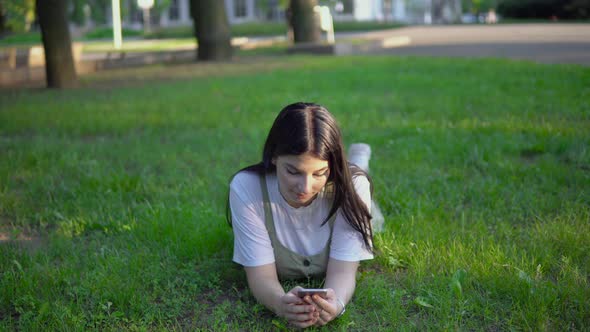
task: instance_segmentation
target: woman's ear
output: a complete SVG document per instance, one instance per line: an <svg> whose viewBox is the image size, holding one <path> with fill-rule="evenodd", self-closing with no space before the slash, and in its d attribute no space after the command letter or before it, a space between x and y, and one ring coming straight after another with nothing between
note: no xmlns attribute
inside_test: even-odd
<svg viewBox="0 0 590 332"><path fill-rule="evenodd" d="M271 163L275 166L276 166L276 157L274 157L271 159Z"/></svg>

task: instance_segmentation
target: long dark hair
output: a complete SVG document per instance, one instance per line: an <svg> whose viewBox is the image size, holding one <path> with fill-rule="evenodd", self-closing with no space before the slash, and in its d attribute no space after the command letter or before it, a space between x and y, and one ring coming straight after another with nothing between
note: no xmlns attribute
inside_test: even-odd
<svg viewBox="0 0 590 332"><path fill-rule="evenodd" d="M352 180L352 176L363 175L370 179L366 173L354 165L348 163L345 157L341 132L333 115L324 107L314 103L299 102L285 106L275 120L271 128L265 143L261 162L244 168L237 172L248 171L257 173L261 175L276 172L276 167L272 162L273 158L284 155L300 155L306 153L310 153L319 159L328 161L330 172L326 186L332 187L333 195L333 203L328 215L321 225L324 225L340 208L350 226L362 235L365 246L372 251L373 247L372 240L371 216L366 206L355 191ZM231 227L231 213L228 200L226 216Z"/></svg>

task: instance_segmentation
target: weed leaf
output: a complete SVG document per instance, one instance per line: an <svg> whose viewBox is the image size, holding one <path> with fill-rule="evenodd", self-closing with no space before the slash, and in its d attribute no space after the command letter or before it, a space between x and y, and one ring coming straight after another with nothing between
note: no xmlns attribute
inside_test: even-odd
<svg viewBox="0 0 590 332"><path fill-rule="evenodd" d="M464 283L465 277L467 273L464 269L458 269L454 274L449 285L449 286L454 294L458 297L462 297L463 296L462 285Z"/></svg>
<svg viewBox="0 0 590 332"><path fill-rule="evenodd" d="M452 279L449 285L449 286L454 294L458 297L462 297L462 287L460 281L456 279Z"/></svg>
<svg viewBox="0 0 590 332"><path fill-rule="evenodd" d="M431 308L433 308L433 306L429 303L427 301L424 297L419 296L414 299L414 303L422 307Z"/></svg>
<svg viewBox="0 0 590 332"><path fill-rule="evenodd" d="M23 269L21 265L17 260L13 260L14 265L15 265L20 272L23 272Z"/></svg>

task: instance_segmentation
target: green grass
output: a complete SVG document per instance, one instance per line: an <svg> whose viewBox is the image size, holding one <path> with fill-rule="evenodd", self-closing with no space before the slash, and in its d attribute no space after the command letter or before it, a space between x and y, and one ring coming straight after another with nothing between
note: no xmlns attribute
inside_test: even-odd
<svg viewBox="0 0 590 332"><path fill-rule="evenodd" d="M106 41L99 41L83 43L83 51L88 53L99 52L124 53L169 51L190 50L195 50L197 46L196 38L181 38L179 39L138 40L124 41L122 47L118 50L114 49L113 43ZM234 46L234 54L239 56L246 55L270 55L285 54L290 44L285 40L268 40L265 45L256 45L245 48L240 44L238 39L233 39L237 42Z"/></svg>
<svg viewBox="0 0 590 332"><path fill-rule="evenodd" d="M24 33L17 33L8 35L0 39L0 48L4 47L27 46L38 45L42 43L40 32L28 32ZM77 38L74 40L80 42L87 41L93 41L106 39L107 40L112 40L113 36L112 28L98 28L88 33L81 38ZM144 32L130 29L123 29L122 32L123 38L136 37L141 37Z"/></svg>
<svg viewBox="0 0 590 332"><path fill-rule="evenodd" d="M37 90L0 90L0 233L15 240L0 244L0 330L276 330L286 325L255 302L247 288L242 270L231 263L232 235L224 219L228 178L239 168L258 161L263 140L277 112L287 103L303 99L325 104L340 121L346 143L365 141L373 147L371 166L376 198L386 217L386 231L375 238L380 252L376 259L362 264L355 296L345 315L326 330L487 330L582 331L590 326L589 278L590 224L590 69L581 66L545 65L511 61L376 57L292 57L253 62L150 67L121 72L138 78L128 79L114 71L83 78L85 88L69 91ZM161 82L156 77L178 75Z"/></svg>
<svg viewBox="0 0 590 332"><path fill-rule="evenodd" d="M85 42L83 48L84 52L144 52L165 51L187 49L195 49L197 44L195 38L171 39L147 40L124 40L121 49L118 50L114 49L113 41L99 41Z"/></svg>

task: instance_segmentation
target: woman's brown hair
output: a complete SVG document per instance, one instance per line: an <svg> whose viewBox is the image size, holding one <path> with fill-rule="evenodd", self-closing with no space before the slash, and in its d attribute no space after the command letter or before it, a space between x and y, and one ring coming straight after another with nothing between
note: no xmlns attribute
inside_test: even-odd
<svg viewBox="0 0 590 332"><path fill-rule="evenodd" d="M333 187L333 203L328 215L323 222L324 225L340 208L349 225L362 235L365 246L372 251L373 247L372 240L371 216L366 206L356 192L352 180L352 176L363 175L370 180L367 174L359 168L347 162L344 151L341 132L335 119L327 109L319 104L299 102L285 106L275 120L271 128L265 143L261 162L244 168L237 173L244 171L255 172L261 175L275 172L276 168L272 161L276 157L284 155L300 155L306 153L310 153L319 159L328 161L330 172L327 185ZM228 202L226 217L231 226L231 215Z"/></svg>

